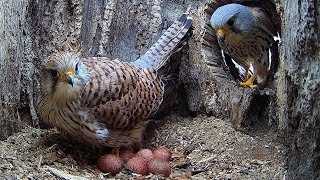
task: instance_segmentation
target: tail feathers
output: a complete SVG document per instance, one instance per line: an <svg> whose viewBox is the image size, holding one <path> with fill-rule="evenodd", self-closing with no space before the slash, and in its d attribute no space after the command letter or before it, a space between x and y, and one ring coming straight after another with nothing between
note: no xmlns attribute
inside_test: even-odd
<svg viewBox="0 0 320 180"><path fill-rule="evenodd" d="M173 23L160 38L147 52L134 62L133 63L135 66L143 68L154 68L158 69L162 67L166 62L174 49L180 44L182 39L186 35L192 24L192 18L189 13L188 9L187 12L183 14L183 15L173 22Z"/></svg>

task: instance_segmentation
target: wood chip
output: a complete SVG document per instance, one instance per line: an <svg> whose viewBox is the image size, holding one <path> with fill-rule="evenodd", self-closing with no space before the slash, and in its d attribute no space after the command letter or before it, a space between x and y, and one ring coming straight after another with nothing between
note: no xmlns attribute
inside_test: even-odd
<svg viewBox="0 0 320 180"><path fill-rule="evenodd" d="M79 176L77 176L71 175L63 171L59 170L55 168L49 167L46 168L51 172L51 173L60 178L67 180L87 180L89 179Z"/></svg>

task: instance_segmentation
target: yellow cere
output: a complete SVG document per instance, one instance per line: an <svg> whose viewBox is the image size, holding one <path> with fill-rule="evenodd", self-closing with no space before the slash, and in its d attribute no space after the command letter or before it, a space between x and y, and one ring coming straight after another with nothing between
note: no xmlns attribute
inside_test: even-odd
<svg viewBox="0 0 320 180"><path fill-rule="evenodd" d="M220 27L217 31L217 34L220 35L224 35L224 30L221 28Z"/></svg>
<svg viewBox="0 0 320 180"><path fill-rule="evenodd" d="M61 72L57 73L60 74L60 76L59 76L61 81L66 81L66 80L68 76L74 77L75 75L75 69L70 69L66 72ZM62 73L64 75L61 76Z"/></svg>

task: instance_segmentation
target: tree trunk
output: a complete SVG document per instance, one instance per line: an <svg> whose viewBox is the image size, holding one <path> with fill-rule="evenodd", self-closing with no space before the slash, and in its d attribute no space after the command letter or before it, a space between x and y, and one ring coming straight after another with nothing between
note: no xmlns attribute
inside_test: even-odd
<svg viewBox="0 0 320 180"><path fill-rule="evenodd" d="M282 58L285 80L280 93L286 95L280 98L284 103L280 108L282 112L287 115L279 118L285 118L288 123L288 135L289 139L288 156L288 171L289 179L320 179L320 115L320 77L319 24L319 12L320 8L318 0L301 1L297 0L283 0L281 1L284 12L283 45L281 54L283 54Z"/></svg>
<svg viewBox="0 0 320 180"><path fill-rule="evenodd" d="M36 115L33 100L33 93L34 80L33 76L35 71L32 53L31 40L29 34L30 34L30 30L27 24L28 16L27 6L29 2L26 0L20 0L14 1L8 0L0 1L0 32L1 36L0 47L0 88L1 96L0 101L1 105L0 112L0 139L4 139L13 132L15 132L21 128L21 117L19 111L24 111L26 107L28 111L36 120Z"/></svg>

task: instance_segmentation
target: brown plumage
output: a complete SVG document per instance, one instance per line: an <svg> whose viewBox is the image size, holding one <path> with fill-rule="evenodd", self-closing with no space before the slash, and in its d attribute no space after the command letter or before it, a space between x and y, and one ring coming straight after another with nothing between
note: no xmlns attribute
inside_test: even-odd
<svg viewBox="0 0 320 180"><path fill-rule="evenodd" d="M190 15L186 13L173 23L164 34L143 56L133 63L125 63L117 59L111 60L105 57L80 58L76 55L68 52L52 54L42 65L40 78L41 88L41 92L37 109L40 116L46 124L56 127L63 135L97 147L113 147L130 146L141 141L143 133L145 129L145 120L158 110L166 93L165 80L169 75L167 70L172 62L168 61L169 56L181 41L189 29L192 23Z"/></svg>

